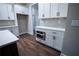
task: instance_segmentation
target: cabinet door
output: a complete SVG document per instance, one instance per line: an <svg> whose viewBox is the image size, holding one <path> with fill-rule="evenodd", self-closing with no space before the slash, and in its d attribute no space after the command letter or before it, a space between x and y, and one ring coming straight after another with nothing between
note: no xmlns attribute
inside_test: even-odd
<svg viewBox="0 0 79 59"><path fill-rule="evenodd" d="M43 9L44 7L44 11L42 12L44 12L44 16L47 18L51 17L50 16L50 3L45 3Z"/></svg>
<svg viewBox="0 0 79 59"><path fill-rule="evenodd" d="M18 13L24 14L28 14L28 10L25 6L19 5L15 5L14 8L15 8L15 12Z"/></svg>
<svg viewBox="0 0 79 59"><path fill-rule="evenodd" d="M40 3L38 7L39 7L39 18L45 18L43 17L47 18L50 17L50 4L48 3Z"/></svg>
<svg viewBox="0 0 79 59"><path fill-rule="evenodd" d="M58 3L51 3L51 17L56 17L57 16L58 8Z"/></svg>
<svg viewBox="0 0 79 59"><path fill-rule="evenodd" d="M53 39L54 33L53 34L54 31L47 30L46 33L46 44L51 47L55 46L54 45L54 37Z"/></svg>
<svg viewBox="0 0 79 59"><path fill-rule="evenodd" d="M54 48L60 51L61 51L62 47L63 40L64 32L57 32L56 39L54 41Z"/></svg>
<svg viewBox="0 0 79 59"><path fill-rule="evenodd" d="M60 16L63 17L67 17L68 9L68 3L59 3L59 8Z"/></svg>
<svg viewBox="0 0 79 59"><path fill-rule="evenodd" d="M44 16L44 4L43 3L39 3L38 7L39 7L38 11L39 9L39 18L45 17Z"/></svg>
<svg viewBox="0 0 79 59"><path fill-rule="evenodd" d="M46 39L46 44L51 47L53 47L53 41L54 43L53 36L51 35L47 35L48 37Z"/></svg>
<svg viewBox="0 0 79 59"><path fill-rule="evenodd" d="M8 4L8 14L9 14L8 18L11 20L15 20L14 10L14 6L10 4Z"/></svg>
<svg viewBox="0 0 79 59"><path fill-rule="evenodd" d="M15 10L16 13L21 13L21 9L22 9L20 5L15 5L15 8L14 6Z"/></svg>
<svg viewBox="0 0 79 59"><path fill-rule="evenodd" d="M0 4L0 20L8 20L8 7L7 9L8 5L6 4Z"/></svg>

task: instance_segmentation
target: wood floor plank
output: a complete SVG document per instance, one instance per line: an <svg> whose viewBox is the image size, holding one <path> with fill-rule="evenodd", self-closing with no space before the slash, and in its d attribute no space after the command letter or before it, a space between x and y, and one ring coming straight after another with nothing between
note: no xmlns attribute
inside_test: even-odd
<svg viewBox="0 0 79 59"><path fill-rule="evenodd" d="M35 37L31 35L27 34L24 34L19 36L19 41L17 43L19 54L21 56L59 56L60 54L61 53L57 51L42 44L37 42L35 39Z"/></svg>

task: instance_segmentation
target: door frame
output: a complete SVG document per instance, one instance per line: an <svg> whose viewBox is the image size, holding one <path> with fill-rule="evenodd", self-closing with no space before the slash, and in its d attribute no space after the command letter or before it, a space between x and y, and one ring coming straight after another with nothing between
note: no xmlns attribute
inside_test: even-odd
<svg viewBox="0 0 79 59"><path fill-rule="evenodd" d="M28 17L28 20L29 20L29 15L28 14L16 13L16 17L17 17L17 15L23 15ZM20 32L19 32L19 26L18 26L18 32L19 32L19 35L25 34L24 33L20 34ZM17 24L20 25L18 24L18 18L17 18ZM28 28L28 27L27 27ZM28 30L28 29L27 29Z"/></svg>

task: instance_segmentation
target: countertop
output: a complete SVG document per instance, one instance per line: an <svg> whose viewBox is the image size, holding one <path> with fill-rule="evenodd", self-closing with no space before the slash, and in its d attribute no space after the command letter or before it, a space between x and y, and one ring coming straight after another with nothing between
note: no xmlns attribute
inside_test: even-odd
<svg viewBox="0 0 79 59"><path fill-rule="evenodd" d="M13 27L17 27L13 25L14 26L0 26L0 28L4 28Z"/></svg>
<svg viewBox="0 0 79 59"><path fill-rule="evenodd" d="M8 30L4 30L0 31L0 48L4 46L12 43L17 41L18 40L19 40L17 37Z"/></svg>
<svg viewBox="0 0 79 59"><path fill-rule="evenodd" d="M44 29L53 30L61 31L65 31L65 28L60 28L50 27L40 26L36 26L36 30L38 28Z"/></svg>

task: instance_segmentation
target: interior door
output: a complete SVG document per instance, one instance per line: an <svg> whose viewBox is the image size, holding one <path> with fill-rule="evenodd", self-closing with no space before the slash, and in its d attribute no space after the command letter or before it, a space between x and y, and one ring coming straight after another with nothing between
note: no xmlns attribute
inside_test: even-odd
<svg viewBox="0 0 79 59"><path fill-rule="evenodd" d="M19 33L20 35L26 33L27 33L28 27L28 22L27 24L28 20L28 16L27 15L23 15L19 14L17 16L18 21Z"/></svg>

